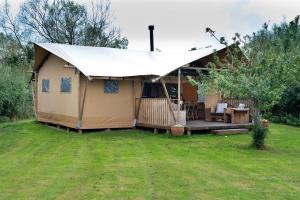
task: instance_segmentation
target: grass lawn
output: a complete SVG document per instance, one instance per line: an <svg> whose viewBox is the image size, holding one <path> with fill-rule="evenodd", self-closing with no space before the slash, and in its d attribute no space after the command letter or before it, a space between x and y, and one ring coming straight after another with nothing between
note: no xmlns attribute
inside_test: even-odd
<svg viewBox="0 0 300 200"><path fill-rule="evenodd" d="M82 135L55 130L33 121L23 121L15 123L0 124L0 199L181 199L252 199L299 199L300 193L300 128L281 125L272 124L267 142L268 150L260 151L250 148L251 139L250 135L215 136L206 134L188 136L177 138L167 135L138 130L125 130L106 132L95 132Z"/></svg>

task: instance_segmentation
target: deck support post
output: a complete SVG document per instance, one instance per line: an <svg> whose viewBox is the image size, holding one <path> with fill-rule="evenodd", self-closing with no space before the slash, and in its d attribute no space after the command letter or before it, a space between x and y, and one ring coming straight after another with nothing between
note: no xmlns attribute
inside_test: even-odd
<svg viewBox="0 0 300 200"><path fill-rule="evenodd" d="M144 82L142 79L142 86L139 100L138 104L137 113L136 111L135 116L136 120L137 120L139 115L141 103L143 93L144 89Z"/></svg>
<svg viewBox="0 0 300 200"><path fill-rule="evenodd" d="M179 67L178 72L178 89L177 94L178 92L177 97L178 97L177 108L177 118L176 123L179 124L180 114L180 104L181 100L180 95L181 97L181 93L180 89L181 91L180 85L181 87L180 83L181 85L181 81L180 77L181 79L180 75L181 77L181 71Z"/></svg>
<svg viewBox="0 0 300 200"><path fill-rule="evenodd" d="M191 134L191 130L187 130L187 135L190 136Z"/></svg>
<svg viewBox="0 0 300 200"><path fill-rule="evenodd" d="M166 96L168 105L174 121L176 124L176 118L173 110L171 104L170 98L166 87L165 82L163 78L160 79L164 90L165 96Z"/></svg>
<svg viewBox="0 0 300 200"><path fill-rule="evenodd" d="M157 128L154 128L154 134L157 134L158 132Z"/></svg>

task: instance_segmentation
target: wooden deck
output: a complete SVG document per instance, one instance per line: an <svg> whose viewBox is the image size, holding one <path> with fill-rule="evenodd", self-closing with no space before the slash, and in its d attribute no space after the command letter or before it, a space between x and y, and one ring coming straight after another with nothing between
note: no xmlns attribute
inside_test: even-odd
<svg viewBox="0 0 300 200"><path fill-rule="evenodd" d="M249 128L253 125L251 123L243 124L235 124L220 122L210 122L202 120L195 120L193 121L187 121L185 128L187 131L200 130L212 130L229 129L236 129L245 128Z"/></svg>
<svg viewBox="0 0 300 200"><path fill-rule="evenodd" d="M247 129L251 128L252 124L251 123L243 124L235 124L220 122L210 122L202 120L195 120L191 121L187 121L185 126L185 130L188 135L192 134L191 133L191 131L204 131L219 130L238 129ZM169 131L170 127L170 126L157 125L153 124L138 123L137 125L138 127L153 128L155 133L156 131L157 133L157 129L163 129Z"/></svg>

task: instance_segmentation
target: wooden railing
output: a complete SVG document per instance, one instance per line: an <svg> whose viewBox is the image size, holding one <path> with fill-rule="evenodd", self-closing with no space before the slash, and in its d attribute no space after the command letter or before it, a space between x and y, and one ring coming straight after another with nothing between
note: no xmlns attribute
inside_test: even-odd
<svg viewBox="0 0 300 200"><path fill-rule="evenodd" d="M224 101L223 102L227 103L229 107L237 107L240 106L238 105L242 103L243 105L244 103L246 108L250 108L251 111L253 108L253 101L252 101L248 99L236 99L230 98L226 98L222 100Z"/></svg>
<svg viewBox="0 0 300 200"><path fill-rule="evenodd" d="M137 120L139 124L145 124L159 126L169 126L173 124L174 124L174 120L168 104L167 98L142 98L141 101L139 110L138 119ZM139 99L137 99L138 103Z"/></svg>

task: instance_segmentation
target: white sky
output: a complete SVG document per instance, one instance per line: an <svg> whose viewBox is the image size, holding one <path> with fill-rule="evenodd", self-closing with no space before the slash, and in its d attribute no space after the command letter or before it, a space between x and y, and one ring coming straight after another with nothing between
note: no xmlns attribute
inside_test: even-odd
<svg viewBox="0 0 300 200"><path fill-rule="evenodd" d="M149 34L147 26L151 24L155 25L155 30L154 34L155 42L155 47L165 51L184 51L196 46L201 47L209 45L216 45L216 41L205 32L205 28L210 27L215 30L218 36L223 36L230 38L237 32L244 34L249 34L259 29L264 22L277 23L283 20L283 16L288 21L292 20L297 14L300 14L300 0L205 0L111 0L113 13L115 18L114 25L121 28L122 34L128 38L130 49L149 50ZM8 0L12 7L14 13L17 13L19 4L25 0ZM89 6L92 0L76 0L74 1L83 3ZM4 0L0 0L2 4Z"/></svg>

